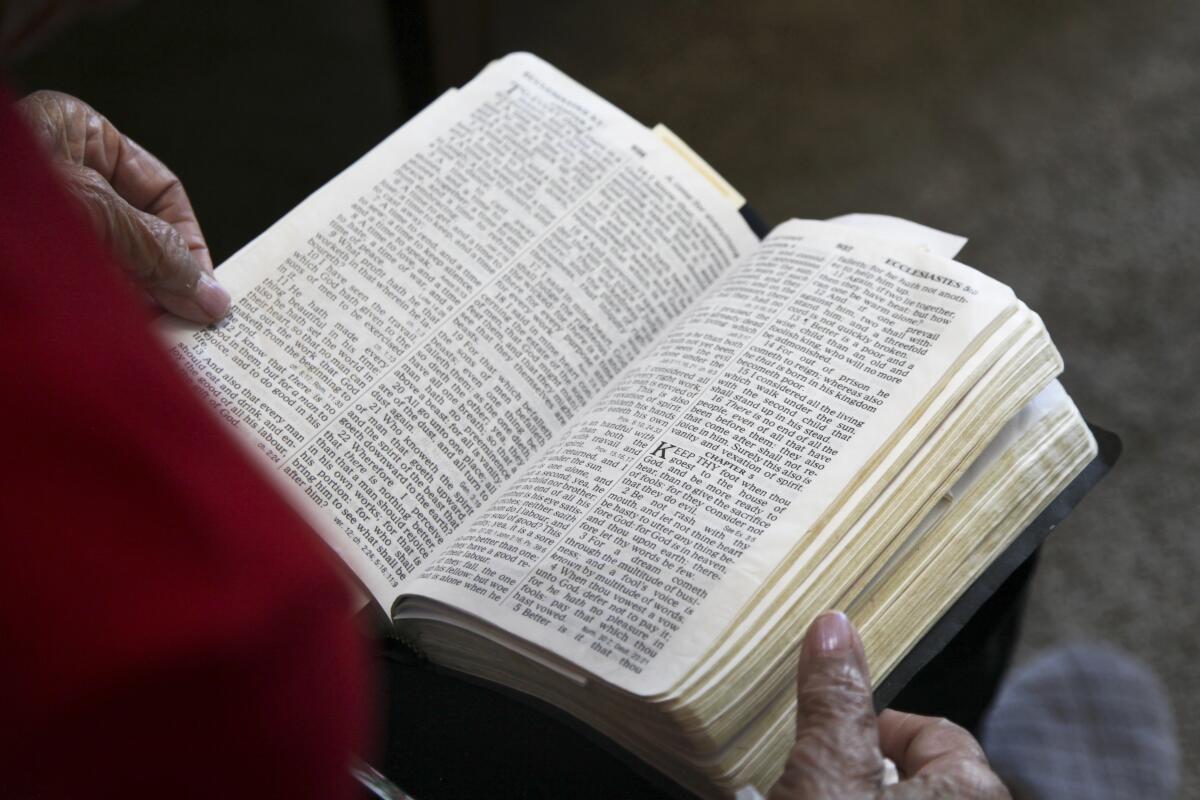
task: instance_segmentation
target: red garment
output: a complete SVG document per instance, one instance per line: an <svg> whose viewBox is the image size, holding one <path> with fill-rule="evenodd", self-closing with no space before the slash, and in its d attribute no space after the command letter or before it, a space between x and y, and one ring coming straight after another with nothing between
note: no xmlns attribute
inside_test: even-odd
<svg viewBox="0 0 1200 800"><path fill-rule="evenodd" d="M353 793L346 767L364 732L364 661L350 621L348 596L324 546L253 467L147 330L149 319L134 292L52 178L51 171L0 88L0 457L3 492L0 507L0 797L234 797L347 798Z"/></svg>

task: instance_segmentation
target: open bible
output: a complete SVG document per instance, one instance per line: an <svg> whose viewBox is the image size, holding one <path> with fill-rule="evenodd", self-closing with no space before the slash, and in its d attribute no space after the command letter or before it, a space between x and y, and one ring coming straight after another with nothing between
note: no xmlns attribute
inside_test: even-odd
<svg viewBox="0 0 1200 800"><path fill-rule="evenodd" d="M535 696L568 712L695 793L725 797L747 783L767 790L780 772L794 734L796 650L805 625L826 607L846 609L861 632L877 683L1096 452L1095 440L1056 378L1063 365L1040 319L1000 283L951 259L962 240L885 217L785 222L760 240L739 211L743 198L668 130L647 128L532 55L514 54L495 62L462 89L448 92L220 267L219 278L235 297L231 317L212 329L167 323L168 346L217 411L239 430L367 592L393 618L395 634L439 664Z"/></svg>

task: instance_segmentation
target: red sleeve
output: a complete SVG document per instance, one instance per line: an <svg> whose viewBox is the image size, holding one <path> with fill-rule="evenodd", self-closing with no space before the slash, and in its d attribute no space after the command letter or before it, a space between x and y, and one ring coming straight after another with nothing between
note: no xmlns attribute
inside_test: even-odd
<svg viewBox="0 0 1200 800"><path fill-rule="evenodd" d="M347 764L364 731L364 664L349 618L349 599L323 545L259 475L152 338L140 302L68 201L0 88L0 476L3 480L0 530L0 797L229 797L350 798Z"/></svg>

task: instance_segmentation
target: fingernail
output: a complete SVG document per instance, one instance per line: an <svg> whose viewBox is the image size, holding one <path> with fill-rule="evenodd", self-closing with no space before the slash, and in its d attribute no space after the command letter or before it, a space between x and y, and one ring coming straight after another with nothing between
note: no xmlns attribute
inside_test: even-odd
<svg viewBox="0 0 1200 800"><path fill-rule="evenodd" d="M214 319L222 318L227 312L231 302L231 298L227 290L218 283L215 278L207 273L203 273L199 280L194 293L194 300L204 312Z"/></svg>
<svg viewBox="0 0 1200 800"><path fill-rule="evenodd" d="M820 615L813 624L812 642L819 654L834 655L842 654L852 649L853 645L853 633L851 625L845 614L839 611L827 611Z"/></svg>

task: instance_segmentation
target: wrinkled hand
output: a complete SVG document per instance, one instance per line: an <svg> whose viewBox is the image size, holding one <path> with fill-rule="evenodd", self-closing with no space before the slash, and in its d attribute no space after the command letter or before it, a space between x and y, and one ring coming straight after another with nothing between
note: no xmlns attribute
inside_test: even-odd
<svg viewBox="0 0 1200 800"><path fill-rule="evenodd" d="M816 619L805 636L799 664L797 740L783 774L771 792L771 800L852 800L874 798L897 800L1010 800L1010 795L990 767L980 746L966 730L945 720L887 710L875 716L866 660L861 641L846 617L838 612L827 612ZM882 784L885 756L897 764L902 781L884 788Z"/></svg>
<svg viewBox="0 0 1200 800"><path fill-rule="evenodd" d="M193 210L179 179L152 155L117 130L107 119L79 99L59 92L38 91L20 100L18 109L52 159L67 188L86 212L98 233L133 280L162 308L194 322L211 323L226 315L230 301L228 293L216 282L208 249Z"/></svg>

